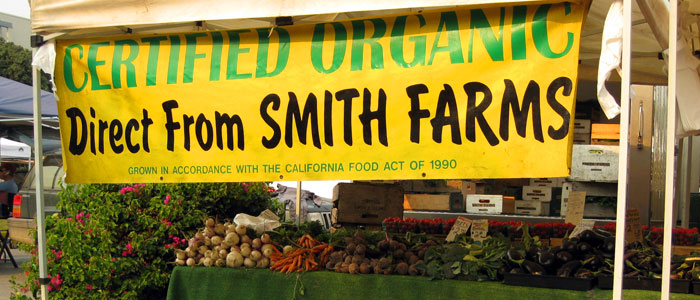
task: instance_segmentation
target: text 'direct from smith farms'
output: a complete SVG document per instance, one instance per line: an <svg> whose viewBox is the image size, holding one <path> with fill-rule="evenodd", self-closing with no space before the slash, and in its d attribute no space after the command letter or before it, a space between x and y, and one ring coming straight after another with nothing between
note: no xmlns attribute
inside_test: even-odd
<svg viewBox="0 0 700 300"><path fill-rule="evenodd" d="M181 182L362 179L563 177L569 173L580 33L587 6L569 3L526 6L474 7L315 24L302 24L282 27L60 40L57 44L56 82L63 153L68 183Z"/></svg>

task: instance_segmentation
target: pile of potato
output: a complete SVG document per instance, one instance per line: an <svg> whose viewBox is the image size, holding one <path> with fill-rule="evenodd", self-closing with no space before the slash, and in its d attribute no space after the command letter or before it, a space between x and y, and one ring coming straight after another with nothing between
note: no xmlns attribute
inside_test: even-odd
<svg viewBox="0 0 700 300"><path fill-rule="evenodd" d="M377 274L422 275L422 272L416 269L416 264L421 263L426 248L435 243L431 241L422 247L419 252L415 253L409 250L406 244L400 242L392 239L385 239L378 242L376 246L369 247L361 231L357 231L353 237L346 238L346 249L332 252L325 267L328 270L334 270L338 272L354 274L364 274L373 273Z"/></svg>
<svg viewBox="0 0 700 300"><path fill-rule="evenodd" d="M220 223L209 217L204 223L205 227L188 240L188 247L184 250L177 249L175 264L181 266L194 266L199 265L209 267L213 266L222 267L226 266L228 267L265 268L269 267L270 262L269 258L274 251L274 246L270 243L272 238L267 234L263 234L258 238L251 238L245 225L236 225L229 222Z"/></svg>

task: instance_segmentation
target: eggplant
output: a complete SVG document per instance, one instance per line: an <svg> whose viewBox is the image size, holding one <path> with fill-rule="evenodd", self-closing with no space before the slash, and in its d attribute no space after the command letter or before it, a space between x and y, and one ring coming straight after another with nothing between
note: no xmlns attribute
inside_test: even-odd
<svg viewBox="0 0 700 300"><path fill-rule="evenodd" d="M533 246L531 246L528 250L527 248L526 257L526 258L532 260L536 260L539 252L539 250L537 247Z"/></svg>
<svg viewBox="0 0 700 300"><path fill-rule="evenodd" d="M576 271L577 269L581 267L581 262L577 260L573 260L566 263L559 268L556 273L556 276L561 277L571 277Z"/></svg>
<svg viewBox="0 0 700 300"><path fill-rule="evenodd" d="M509 260L515 262L515 261L519 261L525 259L524 254L523 252L514 248L512 248L507 251L507 256Z"/></svg>
<svg viewBox="0 0 700 300"><path fill-rule="evenodd" d="M546 275L546 271L543 266L542 266L535 262L528 260L524 260L522 264L522 265L528 273L535 275Z"/></svg>
<svg viewBox="0 0 700 300"><path fill-rule="evenodd" d="M572 254L575 254L577 251L577 243L574 241L571 240L567 240L562 243L562 249Z"/></svg>
<svg viewBox="0 0 700 300"><path fill-rule="evenodd" d="M505 264L498 268L497 273L497 278L500 280L502 280L505 274L511 271L511 269Z"/></svg>
<svg viewBox="0 0 700 300"><path fill-rule="evenodd" d="M599 247L602 252L614 254L615 248L615 238L613 237L609 237L604 240L603 244Z"/></svg>
<svg viewBox="0 0 700 300"><path fill-rule="evenodd" d="M543 251L539 253L538 258L538 263L544 267L545 268L552 268L555 266L556 262L556 256L550 252L548 251Z"/></svg>
<svg viewBox="0 0 700 300"><path fill-rule="evenodd" d="M603 266L604 260L603 258L597 255L592 255L585 260L585 266L591 270L598 270Z"/></svg>
<svg viewBox="0 0 700 300"><path fill-rule="evenodd" d="M514 274L524 274L524 272L522 268L516 267L512 269L509 272L509 273Z"/></svg>
<svg viewBox="0 0 700 300"><path fill-rule="evenodd" d="M567 251L558 251L556 255L557 258L560 263L565 264L573 260L573 255Z"/></svg>
<svg viewBox="0 0 700 300"><path fill-rule="evenodd" d="M591 251L592 247L589 243L582 241L577 244L577 249L579 253L584 254L589 253L587 252Z"/></svg>

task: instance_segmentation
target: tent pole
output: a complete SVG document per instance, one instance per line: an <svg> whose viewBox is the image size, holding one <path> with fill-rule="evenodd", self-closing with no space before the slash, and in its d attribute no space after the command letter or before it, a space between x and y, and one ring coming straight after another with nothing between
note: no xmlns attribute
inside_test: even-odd
<svg viewBox="0 0 700 300"><path fill-rule="evenodd" d="M296 224L298 227L301 223L301 205L302 185L302 181L297 181L296 199L295 204L296 220Z"/></svg>
<svg viewBox="0 0 700 300"><path fill-rule="evenodd" d="M668 82L667 111L666 159L665 180L664 234L663 245L663 263L662 276L661 299L668 300L670 297L670 280L672 247L672 230L676 222L673 217L674 201L674 173L675 162L674 157L675 153L676 127L676 92L677 60L677 32L678 0L671 0L669 10L669 25Z"/></svg>
<svg viewBox="0 0 700 300"><path fill-rule="evenodd" d="M37 237L39 276L39 281L41 289L41 299L44 300L48 299L48 287L49 279L47 276L47 269L46 246L44 206L43 181L43 157L42 134L41 85L41 75L39 67L32 66L33 104L34 126L34 146L35 176L36 204L37 212L36 216L37 228ZM32 51L34 56L38 48L37 44Z"/></svg>
<svg viewBox="0 0 700 300"><path fill-rule="evenodd" d="M627 198L628 166L629 132L630 106L630 83L631 61L631 30L632 0L623 0L623 24L621 74L621 94L620 103L621 107L620 122L620 140L618 164L617 210L616 215L616 229L615 252L613 286L613 299L618 300L622 300L622 283L625 264L624 257L626 220Z"/></svg>

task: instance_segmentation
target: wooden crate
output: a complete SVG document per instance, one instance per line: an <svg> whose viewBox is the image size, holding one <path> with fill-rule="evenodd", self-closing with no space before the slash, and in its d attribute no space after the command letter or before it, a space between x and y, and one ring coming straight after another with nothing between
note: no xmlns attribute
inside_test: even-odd
<svg viewBox="0 0 700 300"><path fill-rule="evenodd" d="M591 127L591 144L598 145L619 145L620 133L620 124L612 124L594 123Z"/></svg>
<svg viewBox="0 0 700 300"><path fill-rule="evenodd" d="M381 224L384 219L388 217L403 218L403 201L404 190L397 184L344 183L343 183L338 183L333 190L333 197L334 207L331 218L334 223L377 224Z"/></svg>
<svg viewBox="0 0 700 300"><path fill-rule="evenodd" d="M536 201L522 200L515 200L515 214L520 214L538 216L543 216L549 214L549 202Z"/></svg>
<svg viewBox="0 0 700 300"><path fill-rule="evenodd" d="M591 132L591 121L587 119L575 119L574 122L574 133L581 133L590 134Z"/></svg>
<svg viewBox="0 0 700 300"><path fill-rule="evenodd" d="M9 229L9 236L11 240L25 243L30 244L35 244L35 242L31 237L30 231L37 228L34 219L14 218L8 218L7 221Z"/></svg>

